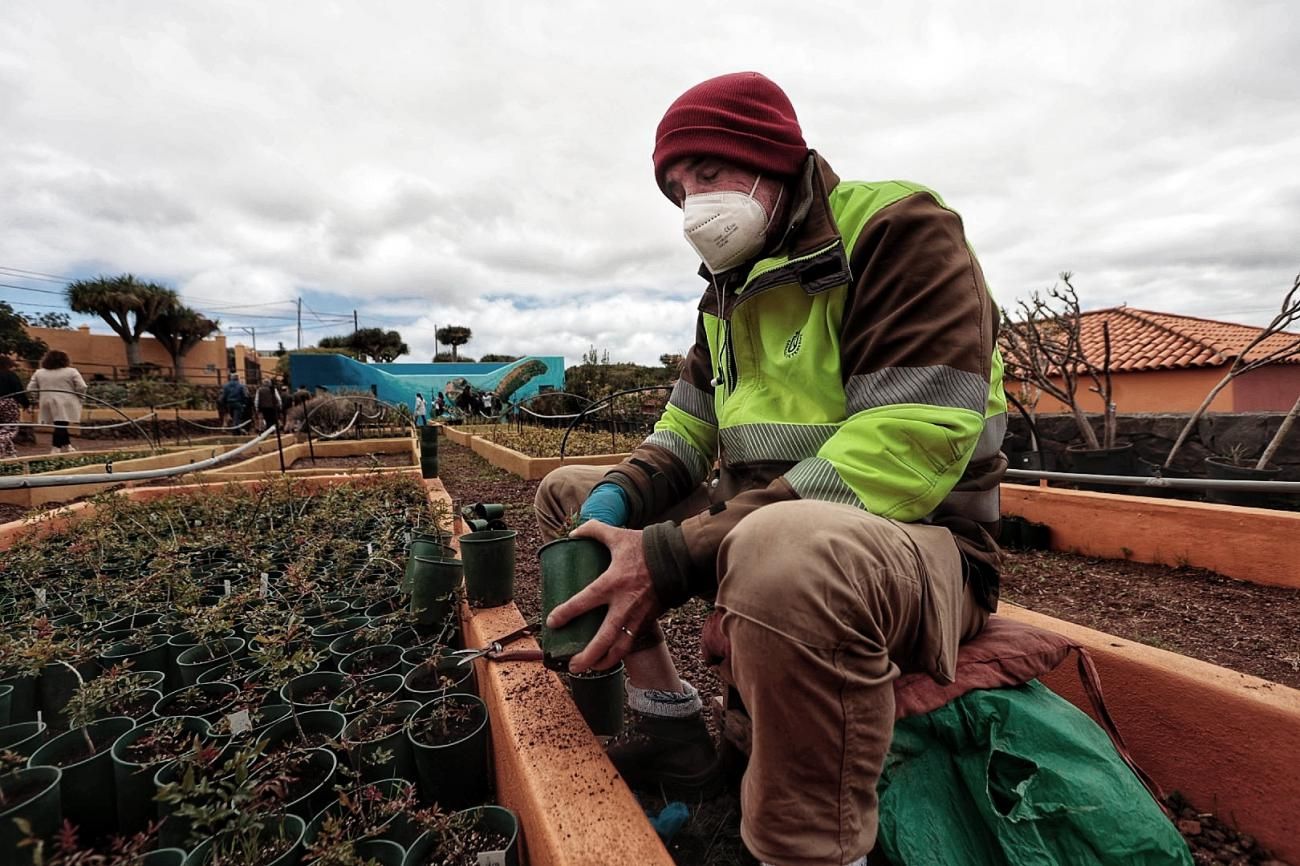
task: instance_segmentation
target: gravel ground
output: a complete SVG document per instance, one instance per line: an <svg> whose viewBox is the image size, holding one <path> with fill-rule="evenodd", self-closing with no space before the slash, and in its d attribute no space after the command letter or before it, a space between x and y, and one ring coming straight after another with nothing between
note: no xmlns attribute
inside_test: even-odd
<svg viewBox="0 0 1300 866"><path fill-rule="evenodd" d="M1254 586L1201 570L1092 559L1056 552L1022 552L1010 554L1002 595L1008 600L1048 614L1300 688L1300 591ZM540 613L539 568L535 552L543 542L533 517L533 498L538 483L522 480L491 465L470 450L444 440L440 444L440 477L453 499L461 503L498 502L505 504L507 525L518 530L515 601L526 618ZM711 801L690 804L691 819L669 849L680 866L747 866L754 863L739 840L740 801L733 790ZM1285 866L1246 835L1173 795L1169 804L1198 864ZM669 613L662 623L679 670L707 699L722 694L722 686L699 656L698 633L708 607L697 601ZM663 799L647 794L642 802L650 812L663 807Z"/></svg>

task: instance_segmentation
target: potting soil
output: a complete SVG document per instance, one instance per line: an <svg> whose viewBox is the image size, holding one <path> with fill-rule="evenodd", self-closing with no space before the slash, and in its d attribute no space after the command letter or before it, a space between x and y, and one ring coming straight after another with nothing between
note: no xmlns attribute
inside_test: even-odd
<svg viewBox="0 0 1300 866"><path fill-rule="evenodd" d="M898 721L880 782L879 845L890 861L915 866L1040 866L1045 863L1105 866L1192 866L1191 853L1177 830L1118 755L1104 732L1087 716L1035 680L1020 687L973 691L931 713Z"/></svg>

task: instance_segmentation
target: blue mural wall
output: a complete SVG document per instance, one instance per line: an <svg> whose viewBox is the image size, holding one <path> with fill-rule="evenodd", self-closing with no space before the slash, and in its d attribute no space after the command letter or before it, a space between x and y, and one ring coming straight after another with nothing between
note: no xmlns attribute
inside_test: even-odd
<svg viewBox="0 0 1300 866"><path fill-rule="evenodd" d="M564 358L557 356L528 357L504 364L488 363L466 363L364 364L344 355L328 354L297 354L290 352L290 379L295 387L302 386L314 391L319 385L334 393L341 390L370 391L372 386L381 400L411 407L418 391L430 405L436 392L454 393L460 389L459 380L463 380L476 389L495 392L500 400L514 402L541 393L543 389L560 391L564 389Z"/></svg>

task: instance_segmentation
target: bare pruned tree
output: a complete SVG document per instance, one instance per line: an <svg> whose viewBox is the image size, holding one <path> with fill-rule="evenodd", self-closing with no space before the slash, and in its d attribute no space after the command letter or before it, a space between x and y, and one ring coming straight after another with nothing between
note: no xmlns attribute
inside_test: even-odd
<svg viewBox="0 0 1300 866"><path fill-rule="evenodd" d="M1201 404L1189 418L1170 450L1162 467L1169 468L1176 454L1185 443L1195 425L1221 391L1236 378L1253 370L1300 356L1300 335L1286 333L1288 329L1300 321L1300 275L1297 275L1290 290L1284 296L1278 313L1233 359L1223 376L1211 389ZM1300 413L1300 399L1298 399L1263 452L1256 465L1259 470L1265 468ZM1251 353L1266 341L1280 334L1285 334L1292 339L1282 341L1252 358Z"/></svg>
<svg viewBox="0 0 1300 866"><path fill-rule="evenodd" d="M1028 300L1017 301L1018 319L1014 321L1004 309L1000 340L1007 377L1029 385L1051 396L1069 408L1086 446L1093 449L1114 447L1116 428L1115 410L1110 372L1111 353L1108 323L1102 323L1103 345L1101 359L1091 358L1082 337L1083 321L1077 292L1072 283L1070 272L1062 272L1061 282L1047 290L1046 296L1035 290ZM1104 408L1103 435L1099 440L1078 401L1078 390L1081 380L1091 381L1089 389L1100 396Z"/></svg>

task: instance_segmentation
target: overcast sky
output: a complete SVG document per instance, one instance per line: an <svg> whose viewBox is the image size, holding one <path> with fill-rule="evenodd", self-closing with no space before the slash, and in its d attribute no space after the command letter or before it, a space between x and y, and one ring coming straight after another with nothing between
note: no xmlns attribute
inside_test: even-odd
<svg viewBox="0 0 1300 866"><path fill-rule="evenodd" d="M16 270L69 278L128 271L175 287L195 306L220 317L230 336L248 341L240 326L257 328L259 349L297 342L293 300L306 299L304 345L345 328L329 314L359 312L360 324L399 328L419 362L434 354L433 326L458 323L474 329L466 353L564 354L572 362L591 344L617 359L649 362L689 344L701 283L676 210L654 185L650 159L655 127L667 105L687 87L721 72L757 69L781 84L795 103L808 142L847 180L910 179L936 188L960 213L999 302L1006 304L1072 269L1087 309L1117 304L1257 323L1266 321L1300 267L1300 16L1288 2L894 3L689 2L625 3L237 2L2 0L0 21L0 282L58 292L56 280L20 278ZM35 314L60 296L0 287L0 298Z"/></svg>

